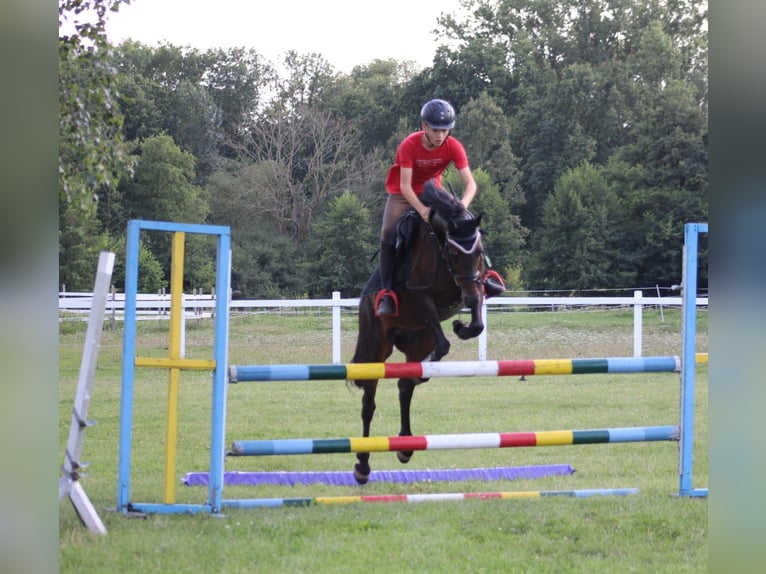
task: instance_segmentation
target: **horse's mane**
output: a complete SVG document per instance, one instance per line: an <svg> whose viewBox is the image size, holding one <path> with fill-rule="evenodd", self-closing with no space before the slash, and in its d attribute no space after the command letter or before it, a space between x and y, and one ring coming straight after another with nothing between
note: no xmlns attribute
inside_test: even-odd
<svg viewBox="0 0 766 574"><path fill-rule="evenodd" d="M433 209L443 217L448 220L453 220L459 218L464 218L468 213L462 203L453 195L444 189L436 186L435 180L431 179L425 183L423 192L420 198L423 204Z"/></svg>
<svg viewBox="0 0 766 574"><path fill-rule="evenodd" d="M424 186L424 190L420 198L425 205L431 208L436 215L432 215L430 219L432 226L459 243L463 248L468 249L472 247L477 235L481 217L476 217L465 207L461 201L451 193L437 186L433 180L428 180Z"/></svg>

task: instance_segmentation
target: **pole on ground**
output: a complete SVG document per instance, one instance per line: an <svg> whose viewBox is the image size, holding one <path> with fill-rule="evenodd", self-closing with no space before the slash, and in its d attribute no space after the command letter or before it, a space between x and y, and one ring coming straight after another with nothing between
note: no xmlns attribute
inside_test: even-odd
<svg viewBox="0 0 766 574"><path fill-rule="evenodd" d="M95 423L87 420L87 416L95 374L97 359L101 338L107 298L116 254L109 252L101 252L99 259L88 325L82 358L68 441L62 468L62 475L59 481L59 502L68 495L80 520L89 531L104 534L108 532L79 481L82 475L80 470L88 466L80 460L84 438L84 430Z"/></svg>

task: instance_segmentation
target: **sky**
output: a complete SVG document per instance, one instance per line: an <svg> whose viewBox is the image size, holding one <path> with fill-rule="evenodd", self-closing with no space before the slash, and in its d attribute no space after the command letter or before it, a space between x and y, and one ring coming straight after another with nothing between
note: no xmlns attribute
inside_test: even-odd
<svg viewBox="0 0 766 574"><path fill-rule="evenodd" d="M434 33L437 18L442 12L452 14L460 12L460 0L391 0L380 2L365 0L132 0L131 5L121 5L119 13L108 16L107 34L111 42L116 43L131 39L153 47L161 43L201 49L243 47L254 49L275 65L286 51L295 50L301 53L317 52L339 71L349 73L354 66L369 63L375 59L411 60L423 68L431 65L436 48L441 44Z"/></svg>

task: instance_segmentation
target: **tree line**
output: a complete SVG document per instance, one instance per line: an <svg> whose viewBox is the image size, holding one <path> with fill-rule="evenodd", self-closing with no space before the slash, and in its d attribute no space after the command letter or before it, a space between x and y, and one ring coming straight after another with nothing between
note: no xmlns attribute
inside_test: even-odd
<svg viewBox="0 0 766 574"><path fill-rule="evenodd" d="M232 287L248 298L327 297L333 289L355 297L374 266L385 192L383 183L400 139L419 128L419 107L434 96L449 100L458 112L454 135L464 143L480 190L471 210L481 213L488 255L511 289L577 292L679 284L684 222L707 221L707 2L699 0L464 0L465 15L442 14L437 21L438 48L432 66L419 70L412 62L383 59L357 65L349 74L339 72L320 54L287 52L277 66L249 48L201 50L167 44L152 47L131 41L112 46L106 38L107 16L125 0L59 0L60 21L75 22L85 7L98 17L59 38L60 155L59 160L59 281L70 290L90 290L99 250L118 252L114 283L120 288L127 220L148 219L227 225L232 229ZM148 234L140 243L140 291L154 292L169 285L170 238ZM215 282L212 248L204 236L187 238L184 286L209 290ZM442 180L459 194L460 177L449 171ZM708 272L703 264L700 280L706 286Z"/></svg>

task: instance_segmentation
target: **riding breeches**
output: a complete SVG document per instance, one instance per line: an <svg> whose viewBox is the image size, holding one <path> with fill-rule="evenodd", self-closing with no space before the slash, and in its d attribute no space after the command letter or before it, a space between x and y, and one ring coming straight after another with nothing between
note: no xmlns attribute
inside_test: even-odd
<svg viewBox="0 0 766 574"><path fill-rule="evenodd" d="M412 208L411 204L402 195L396 194L388 194L387 201L384 210L381 229L381 237L380 242L384 245L395 245L396 239L396 224L405 212Z"/></svg>

